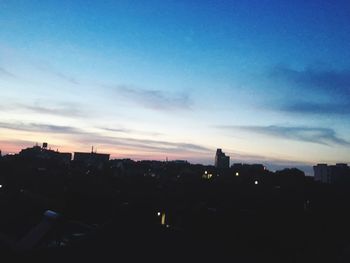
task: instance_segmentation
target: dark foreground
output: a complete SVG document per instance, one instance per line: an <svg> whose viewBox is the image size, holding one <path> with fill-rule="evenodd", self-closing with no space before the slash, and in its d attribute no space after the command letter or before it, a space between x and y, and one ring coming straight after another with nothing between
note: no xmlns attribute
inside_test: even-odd
<svg viewBox="0 0 350 263"><path fill-rule="evenodd" d="M113 172L113 165L86 173L88 168L73 164L68 165L46 164L44 169L37 169L38 163L15 159L0 161L1 174L0 205L1 212L0 227L0 250L2 259L36 262L82 262L86 261L101 262L109 261L120 262L166 262L170 261L187 262L198 262L207 260L218 262L350 262L350 193L348 184L327 185L316 182L294 170L287 170L281 173L241 171L238 177L233 170L221 171L221 177L203 178L204 169L213 168L186 164L176 165L157 163L128 164L123 171Z"/></svg>

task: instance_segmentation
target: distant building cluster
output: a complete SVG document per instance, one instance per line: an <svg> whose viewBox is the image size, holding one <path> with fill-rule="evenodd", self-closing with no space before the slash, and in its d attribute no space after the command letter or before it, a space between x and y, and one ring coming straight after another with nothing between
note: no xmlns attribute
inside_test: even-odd
<svg viewBox="0 0 350 263"><path fill-rule="evenodd" d="M72 153L62 153L57 150L55 151L48 149L48 143L44 142L42 146L36 145L32 147L21 150L19 154L20 157L31 158L35 158L47 160L55 160L60 161L67 164L72 161ZM89 166L93 166L100 167L104 164L110 160L110 154L97 153L92 150L91 152L74 152L74 156L73 161Z"/></svg>
<svg viewBox="0 0 350 263"><path fill-rule="evenodd" d="M349 180L350 178L350 168L347 164L341 163L337 163L336 165L318 164L315 166L313 166L314 172L314 179L317 181L324 183L332 184L345 182Z"/></svg>
<svg viewBox="0 0 350 263"><path fill-rule="evenodd" d="M33 160L38 160L42 163L53 161L67 165L71 163L77 167L88 167L89 170L92 167L102 170L108 165L114 169L114 174L126 174L126 169L135 166L134 162L130 159L114 160L110 162L110 154L102 153L98 153L92 148L91 152L74 152L74 156L70 153L62 153L57 150L52 150L48 147L48 143L44 142L40 147L37 143L35 146L21 150L17 156L21 158ZM199 164L197 168L201 171L201 178L210 179L220 176L232 176L239 177L260 175L270 173L263 164L249 164L235 163L230 166L230 157L223 152L221 148L217 148L215 155L215 164L206 166L202 169ZM330 165L322 163L313 166L314 174L314 180L320 182L328 184L333 184L350 183L350 167L345 163L338 163L334 165ZM158 177L164 167L171 167L178 171L173 167L190 167L191 164L185 160L175 160L169 161L167 157L165 162L153 161L146 161L140 162L139 167L141 171L144 167L142 166L150 164L152 169L148 169L147 172L142 172L145 176ZM176 174L177 178L183 177L181 173ZM7 158L2 156L0 151L0 157ZM168 174L171 170L167 170ZM7 156L12 156L12 153Z"/></svg>
<svg viewBox="0 0 350 263"><path fill-rule="evenodd" d="M23 157L32 158L36 158L48 160L49 159L60 161L64 163L68 163L70 162L72 158L72 154L70 153L63 153L49 149L48 148L48 143L44 142L42 146L36 145L33 147L24 149L20 151L19 156Z"/></svg>
<svg viewBox="0 0 350 263"><path fill-rule="evenodd" d="M78 249L79 258L89 250L98 252L99 256L106 252L106 247L119 257L122 245L129 240L125 246L131 249L126 253L128 258L138 248L141 252L148 244L147 251L157 251L157 256L163 260L173 253L173 247L183 244L187 256L189 247L195 252L195 256L209 244L211 252L216 245L215 256L221 254L227 239L238 238L227 248L232 256L232 248L241 243L251 251L250 239L260 249L262 245L268 244L262 249L278 247L284 236L286 245L285 251L290 251L290 244L297 244L303 238L314 238L307 241L319 249L319 243L325 244L325 251L328 246L327 240L332 240L335 225L339 225L338 232L345 236L349 220L347 209L350 199L349 184L339 185L326 185L316 182L310 177L306 177L303 171L293 168L288 168L274 172L270 171L262 164L233 163L230 167L230 158L219 148L215 153L215 165L192 164L184 160L151 160L111 159L109 154L98 153L92 149L86 152L74 152L74 157L69 153L61 153L48 149L48 143L21 150L19 154L5 156L0 158L0 207L1 211L0 224L0 251L4 246L24 255L45 251L51 258L59 254L53 248L71 250ZM333 165L319 164L314 167L316 180L326 183L342 182L350 176L350 169L346 163ZM323 242L318 241L322 235L310 235L325 227L329 227L325 233L330 233ZM166 248L170 248L163 256L158 255ZM281 227L291 230L281 234ZM280 228L275 226L278 221L283 222ZM335 243L334 251L338 251L339 243ZM273 243L265 240L272 235ZM343 248L347 246L347 242L344 238ZM193 244L199 244L198 248L193 248ZM299 244L295 251L300 251ZM243 258L248 254L244 251ZM312 248L312 255L316 250Z"/></svg>

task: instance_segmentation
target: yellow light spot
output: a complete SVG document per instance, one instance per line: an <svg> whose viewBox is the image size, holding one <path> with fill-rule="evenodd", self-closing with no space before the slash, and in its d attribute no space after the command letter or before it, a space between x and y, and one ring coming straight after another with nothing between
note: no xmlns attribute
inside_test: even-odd
<svg viewBox="0 0 350 263"><path fill-rule="evenodd" d="M165 220L166 216L165 213L162 213L161 221L161 225L165 225Z"/></svg>

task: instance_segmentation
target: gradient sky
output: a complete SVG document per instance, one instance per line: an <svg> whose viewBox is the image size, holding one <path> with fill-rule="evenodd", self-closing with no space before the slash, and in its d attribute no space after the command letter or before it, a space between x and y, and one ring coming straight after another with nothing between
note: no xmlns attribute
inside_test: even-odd
<svg viewBox="0 0 350 263"><path fill-rule="evenodd" d="M350 1L270 1L266 0L246 1L165 0L153 1L34 1L0 0L0 147L3 153L15 152L46 140L52 148L62 151L89 151L92 144L100 152L111 153L113 158L151 159L186 159L194 163L212 164L218 147L231 156L231 162L263 163L270 168L296 166L310 173L310 165L321 162L331 163L348 162L350 151Z"/></svg>

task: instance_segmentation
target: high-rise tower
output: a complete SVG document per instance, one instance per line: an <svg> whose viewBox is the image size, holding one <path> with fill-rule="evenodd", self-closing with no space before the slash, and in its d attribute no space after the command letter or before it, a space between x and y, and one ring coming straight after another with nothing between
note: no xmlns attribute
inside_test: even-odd
<svg viewBox="0 0 350 263"><path fill-rule="evenodd" d="M230 157L225 155L225 153L221 151L223 150L221 149L217 149L215 157L215 167L218 168L229 168L230 161Z"/></svg>

